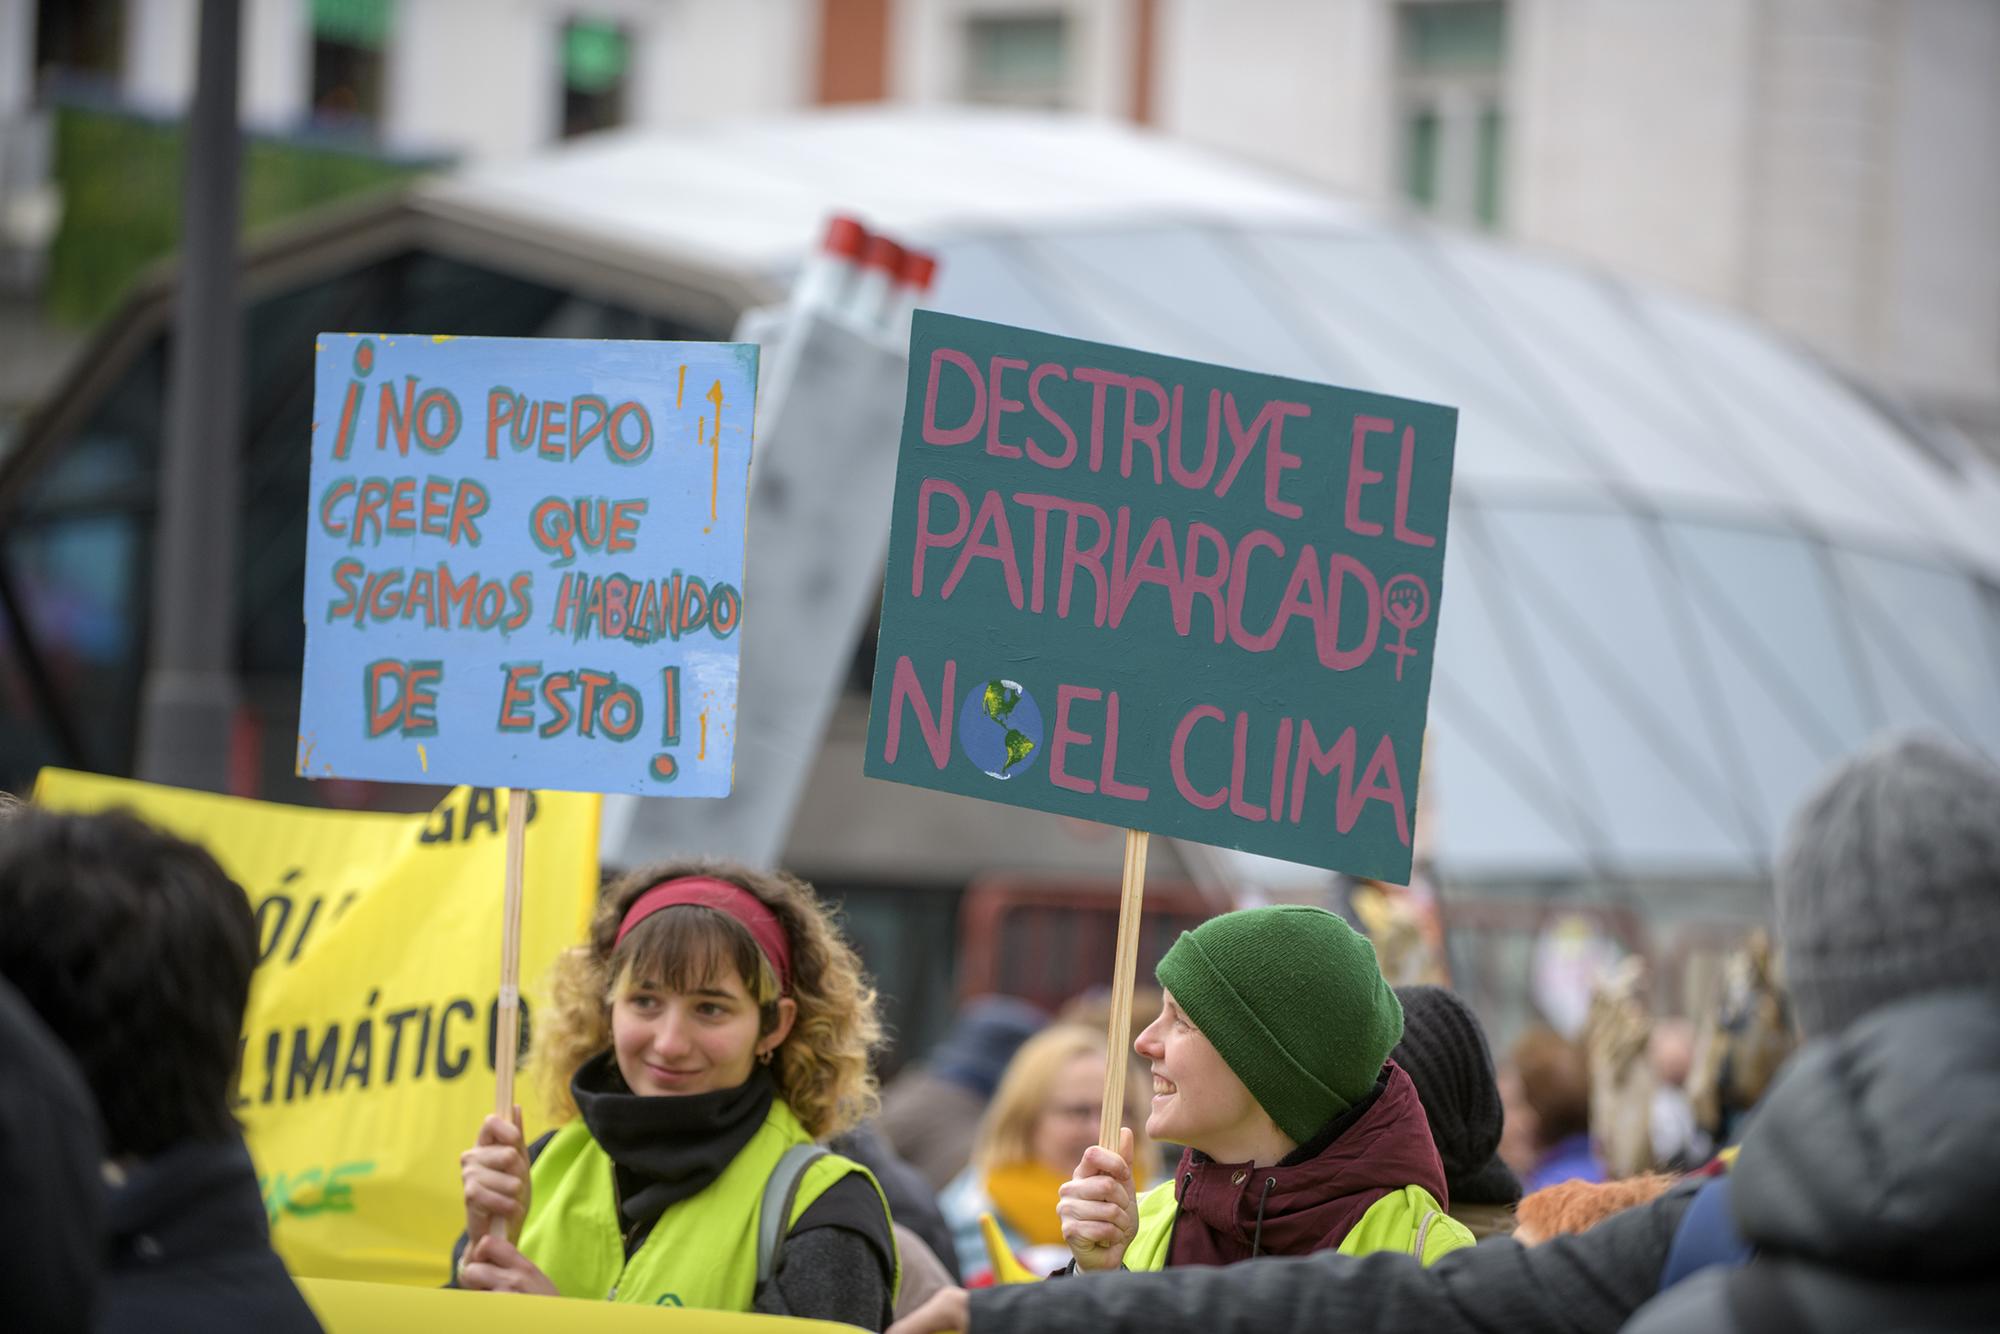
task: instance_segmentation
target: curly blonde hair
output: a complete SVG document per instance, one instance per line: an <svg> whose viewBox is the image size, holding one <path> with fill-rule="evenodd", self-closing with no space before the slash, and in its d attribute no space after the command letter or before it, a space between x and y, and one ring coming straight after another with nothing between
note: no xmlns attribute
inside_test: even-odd
<svg viewBox="0 0 2000 1334"><path fill-rule="evenodd" d="M551 975L549 1014L536 1025L528 1066L540 1079L552 1116L560 1123L578 1115L570 1085L579 1068L611 1046L611 1003L619 988L635 976L676 991L697 987L723 969L733 967L760 1008L760 1035L771 1032L778 1022L780 994L775 976L747 929L723 913L689 904L654 913L617 943L617 931L632 903L650 887L688 876L711 876L744 888L772 910L786 933L791 952L791 996L797 1007L795 1022L771 1062L779 1093L814 1139L826 1139L874 1115L880 1102L869 1058L882 1041L876 993L828 910L808 884L783 872L757 872L732 863L683 859L638 868L604 888L586 941L560 954Z"/></svg>

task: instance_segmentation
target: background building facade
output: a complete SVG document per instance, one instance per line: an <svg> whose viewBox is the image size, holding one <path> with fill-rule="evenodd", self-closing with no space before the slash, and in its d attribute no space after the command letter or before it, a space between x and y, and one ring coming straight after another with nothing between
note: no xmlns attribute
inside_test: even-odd
<svg viewBox="0 0 2000 1334"><path fill-rule="evenodd" d="M1983 0L890 0L245 0L242 110L253 130L313 134L417 160L514 158L573 134L620 126L666 129L837 102L998 103L1125 119L1379 203L1395 203L1720 303L1756 317L2000 453L2000 153L2000 7ZM49 155L36 104L65 79L92 79L138 113L173 116L192 88L196 0L0 0L0 232L15 255L49 241L61 212L44 190Z"/></svg>

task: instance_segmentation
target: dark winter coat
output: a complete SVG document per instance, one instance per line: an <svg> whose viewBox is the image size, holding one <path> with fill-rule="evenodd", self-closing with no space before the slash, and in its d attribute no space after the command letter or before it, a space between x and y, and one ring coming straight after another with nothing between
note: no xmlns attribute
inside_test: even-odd
<svg viewBox="0 0 2000 1334"><path fill-rule="evenodd" d="M241 1143L180 1145L136 1166L111 1191L106 1205L111 1245L95 1328L108 1334L200 1334L220 1330L255 1330L272 1334L317 1334L321 1327L271 1247L266 1213L250 1156Z"/></svg>
<svg viewBox="0 0 2000 1334"><path fill-rule="evenodd" d="M71 1057L17 992L0 980L0 1288L7 1313L2 1323L18 1321L20 1328L64 1334L89 1328L97 1291L102 1244L101 1149L95 1104Z"/></svg>
<svg viewBox="0 0 2000 1334"><path fill-rule="evenodd" d="M2000 1193L2000 998L1983 993L1916 1000L1878 1011L1839 1037L1808 1047L1781 1078L1750 1124L1731 1181L1735 1223L1758 1254L1747 1267L1705 1271L1675 1286L1641 1311L1630 1327L1634 1334L1734 1334L1738 1331L1989 1330L2000 1324L2000 1250L1992 1226L1992 1203Z"/></svg>
<svg viewBox="0 0 2000 1334"><path fill-rule="evenodd" d="M1411 1256L1384 1252L1358 1258L1325 1251L1301 1258L1263 1259L1221 1268L1201 1266L1146 1273L1090 1275L1073 1282L1009 1286L971 1292L970 1334L1152 1334L1369 1334L1412 1334L1612 1334L1655 1293L1671 1240L1697 1181L1676 1187L1650 1205L1615 1216L1582 1235L1561 1237L1530 1250L1510 1239L1496 1239L1447 1254L1425 1269Z"/></svg>

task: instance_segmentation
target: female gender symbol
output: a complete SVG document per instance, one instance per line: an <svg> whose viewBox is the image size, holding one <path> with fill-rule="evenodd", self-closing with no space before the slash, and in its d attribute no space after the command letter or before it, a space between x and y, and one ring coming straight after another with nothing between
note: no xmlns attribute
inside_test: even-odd
<svg viewBox="0 0 2000 1334"><path fill-rule="evenodd" d="M1430 596L1426 584L1416 574L1404 573L1391 578L1383 589L1385 619L1399 630L1399 642L1395 645L1385 646L1386 651L1396 655L1396 679L1400 682L1405 660L1418 651L1407 644L1408 633L1426 621L1431 613Z"/></svg>

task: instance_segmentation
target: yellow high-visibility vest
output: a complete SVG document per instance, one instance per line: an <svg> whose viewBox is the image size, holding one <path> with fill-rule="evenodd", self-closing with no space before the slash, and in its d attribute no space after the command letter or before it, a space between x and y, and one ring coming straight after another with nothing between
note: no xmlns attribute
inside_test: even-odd
<svg viewBox="0 0 2000 1334"><path fill-rule="evenodd" d="M519 1247L565 1296L641 1304L746 1312L752 1309L759 1263L759 1225L767 1184L788 1149L814 1142L783 1099L774 1099L764 1124L715 1180L695 1195L667 1207L630 1260L626 1259L615 1191L613 1162L579 1118L558 1131L532 1164L532 1203ZM864 1177L881 1197L881 1188L864 1166L828 1152L814 1160L800 1176L785 1231L830 1187L852 1173Z"/></svg>
<svg viewBox="0 0 2000 1334"><path fill-rule="evenodd" d="M1358 1219L1336 1250L1340 1253L1355 1256L1388 1250L1415 1255L1426 1265L1450 1251L1475 1244L1471 1231L1445 1213L1435 1198L1420 1186L1410 1185L1383 1196ZM1129 1271L1158 1270L1166 1266L1178 1205L1171 1179L1140 1195L1138 1229L1122 1260L1123 1267Z"/></svg>

